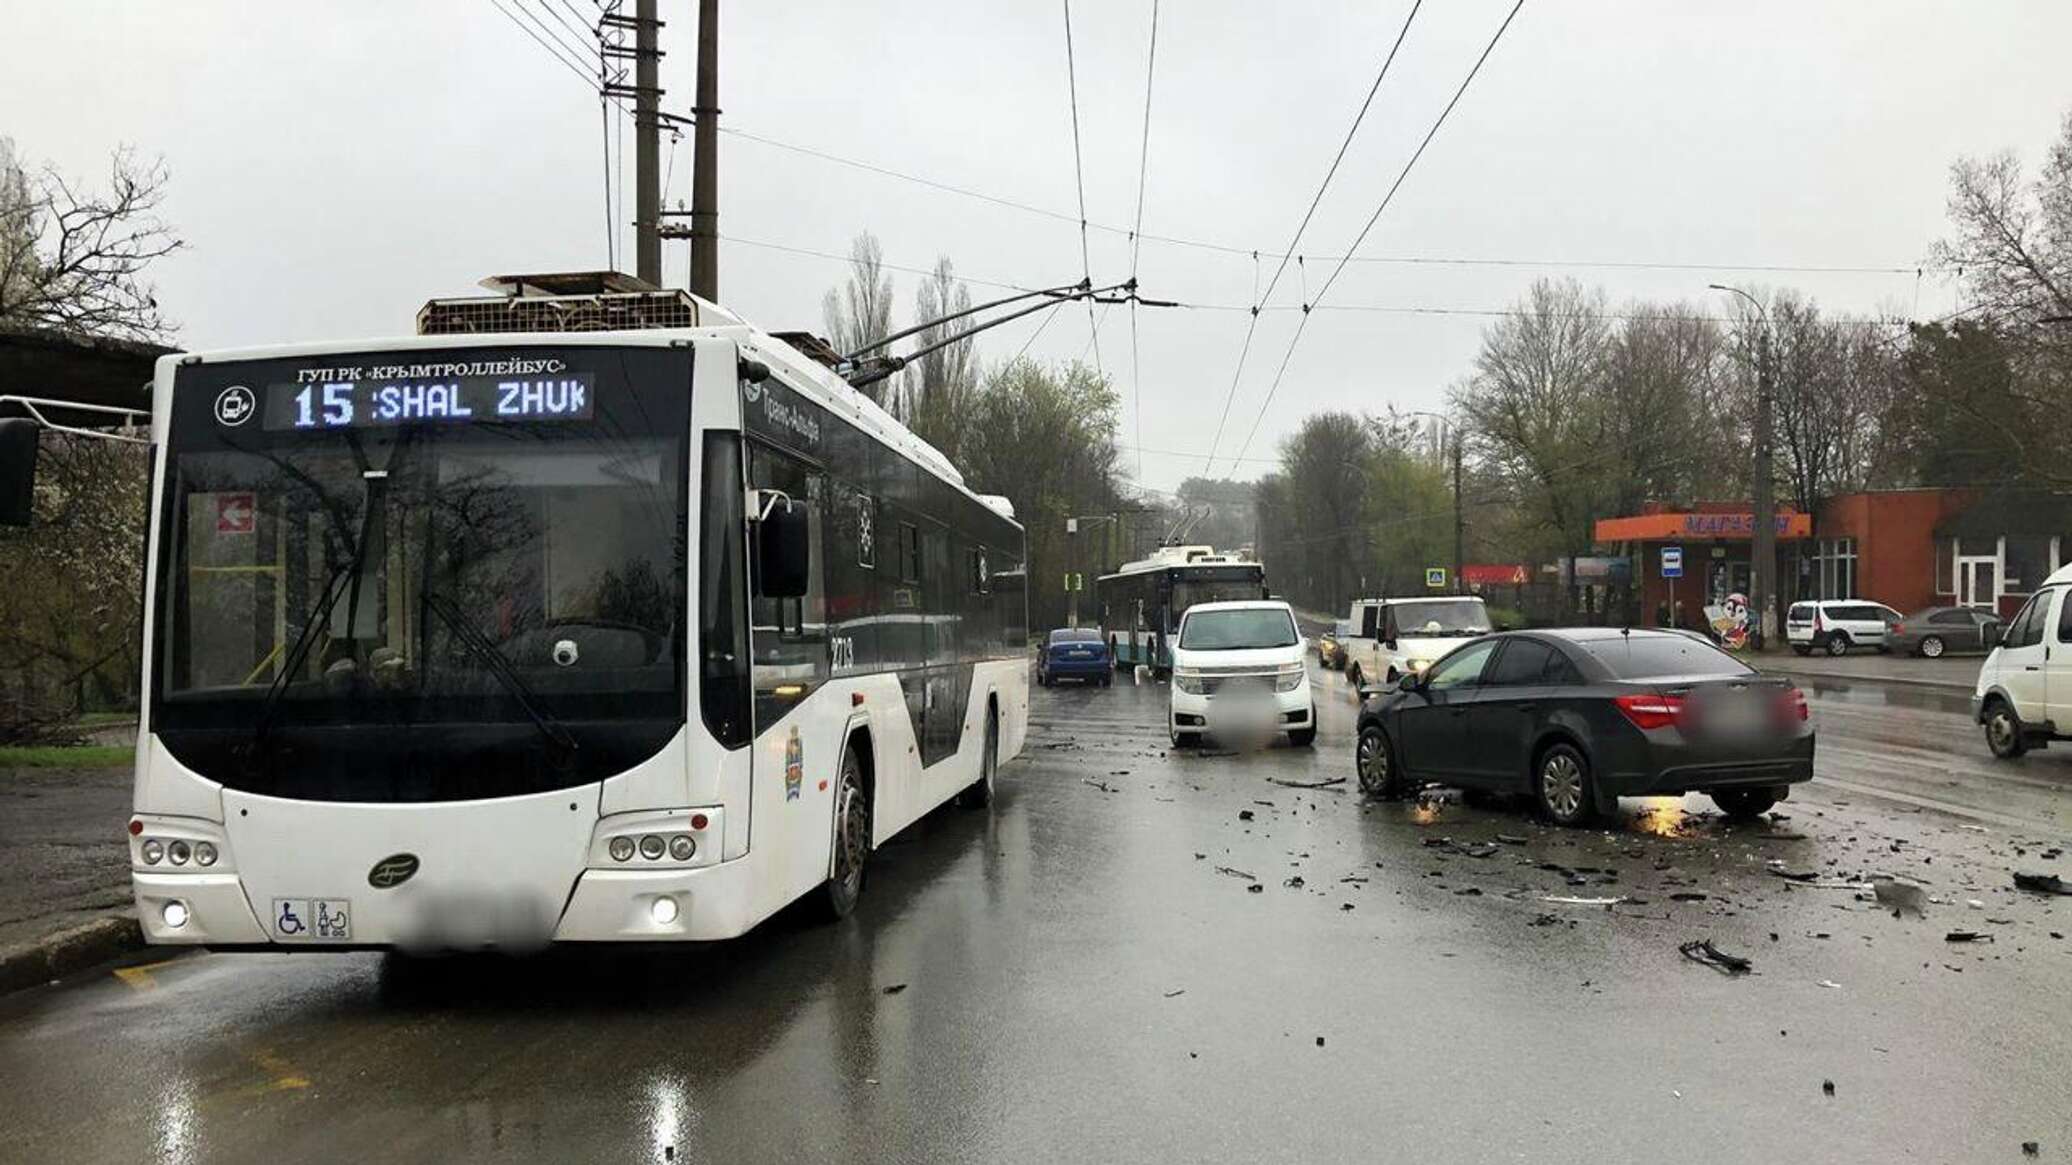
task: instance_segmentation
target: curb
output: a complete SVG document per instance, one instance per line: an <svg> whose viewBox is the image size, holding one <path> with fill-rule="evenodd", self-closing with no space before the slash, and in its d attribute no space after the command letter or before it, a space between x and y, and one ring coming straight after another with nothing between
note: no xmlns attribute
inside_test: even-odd
<svg viewBox="0 0 2072 1165"><path fill-rule="evenodd" d="M0 995L54 980L68 974L107 961L144 945L140 926L134 915L100 917L29 942L0 949Z"/></svg>
<svg viewBox="0 0 2072 1165"><path fill-rule="evenodd" d="M1760 670L1797 679L1832 682L1876 684L1920 688L1969 695L1974 689L1974 685L1955 681L1917 678L1800 670L1787 667L1767 667Z"/></svg>

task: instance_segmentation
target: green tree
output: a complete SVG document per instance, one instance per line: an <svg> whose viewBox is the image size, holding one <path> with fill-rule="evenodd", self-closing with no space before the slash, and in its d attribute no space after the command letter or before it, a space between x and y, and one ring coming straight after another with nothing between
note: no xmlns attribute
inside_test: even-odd
<svg viewBox="0 0 2072 1165"><path fill-rule="evenodd" d="M1117 487L1116 449L1118 395L1110 382L1078 361L1059 368L1020 358L992 369L973 397L959 464L971 489L1008 496L1027 533L1031 621L1034 629L1062 624L1067 606L1061 578L1068 570L1086 574L1088 591L1080 610L1088 612L1093 575L1115 563L1105 560L1109 535L1105 525L1073 539L1066 534L1067 517L1116 513L1126 506Z"/></svg>

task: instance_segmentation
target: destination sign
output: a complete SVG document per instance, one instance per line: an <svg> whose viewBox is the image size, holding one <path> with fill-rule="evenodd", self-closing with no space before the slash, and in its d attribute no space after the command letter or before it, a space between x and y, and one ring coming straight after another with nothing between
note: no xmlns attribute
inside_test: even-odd
<svg viewBox="0 0 2072 1165"><path fill-rule="evenodd" d="M267 387L263 426L266 430L311 430L388 427L417 423L513 422L587 420L595 416L594 377L588 373L564 373L530 377L455 377L428 379L343 381L274 384Z"/></svg>

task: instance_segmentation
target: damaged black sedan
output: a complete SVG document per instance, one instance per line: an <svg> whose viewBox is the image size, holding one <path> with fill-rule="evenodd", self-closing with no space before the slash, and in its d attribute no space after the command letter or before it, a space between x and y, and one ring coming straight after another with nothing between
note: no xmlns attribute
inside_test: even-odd
<svg viewBox="0 0 2072 1165"><path fill-rule="evenodd" d="M1803 692L1788 680L1760 674L1735 657L1694 637L1659 630L1574 628L1498 634L1474 640L1393 688L1364 695L1354 759L1363 792L1382 797L1399 797L1429 782L1529 796L1540 814L1561 825L1578 825L1615 810L1617 797L1705 793L1730 817L1754 817L1786 797L1789 786L1812 777L1815 736Z"/></svg>

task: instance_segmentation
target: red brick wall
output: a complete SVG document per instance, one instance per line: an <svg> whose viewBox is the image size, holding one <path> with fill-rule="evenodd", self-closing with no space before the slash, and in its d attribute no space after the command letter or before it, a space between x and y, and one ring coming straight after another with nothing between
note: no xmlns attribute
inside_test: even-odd
<svg viewBox="0 0 2072 1165"><path fill-rule="evenodd" d="M1880 601L1905 613L1952 601L1935 593L1935 525L1944 518L1963 509L1973 498L1964 490L1923 489L1842 495L1823 505L1816 523L1817 538L1854 537L1857 544L1857 597Z"/></svg>

